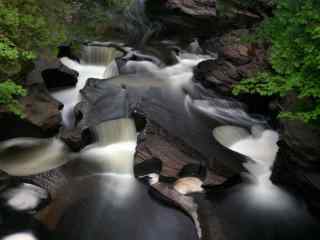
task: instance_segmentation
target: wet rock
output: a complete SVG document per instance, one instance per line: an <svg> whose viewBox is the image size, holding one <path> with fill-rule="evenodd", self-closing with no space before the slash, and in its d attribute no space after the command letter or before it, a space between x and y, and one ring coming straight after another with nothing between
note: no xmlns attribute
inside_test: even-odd
<svg viewBox="0 0 320 240"><path fill-rule="evenodd" d="M208 60L204 61L197 65L194 71L194 79L199 82L204 86L208 88L211 88L226 94L230 93L232 86L240 80L241 76L237 70L237 68L231 63L227 61L218 59L220 60Z"/></svg>
<svg viewBox="0 0 320 240"><path fill-rule="evenodd" d="M67 128L63 128L60 132L60 139L66 143L72 150L76 152L81 150L82 149L86 146L92 143L94 140L93 134L88 128L84 129L75 128L71 129Z"/></svg>
<svg viewBox="0 0 320 240"><path fill-rule="evenodd" d="M55 134L60 127L62 123L62 119L60 110L63 108L63 105L59 102L51 97L43 85L34 85L29 87L28 88L28 95L20 99L21 104L23 105L25 116L25 120L38 127L44 132L50 134Z"/></svg>
<svg viewBox="0 0 320 240"><path fill-rule="evenodd" d="M272 179L274 183L286 186L297 192L297 193L305 198L311 208L314 214L320 215L320 170L319 154L320 132L318 127L314 127L300 122L284 121L284 133L282 142L279 143L280 149L273 167Z"/></svg>
<svg viewBox="0 0 320 240"><path fill-rule="evenodd" d="M11 113L5 111L0 113L0 124L1 126L0 141L2 141L13 138L22 137L33 137L40 138L46 136L45 132L43 130L26 119L22 119Z"/></svg>
<svg viewBox="0 0 320 240"><path fill-rule="evenodd" d="M152 159L139 163L134 166L134 172L136 177L139 177L147 175L153 173L160 174L160 173L162 169L162 164L161 160L156 158L152 158Z"/></svg>
<svg viewBox="0 0 320 240"><path fill-rule="evenodd" d="M85 87L81 92L84 100L77 105L75 109L76 116L81 116L81 120L77 123L83 130L83 127L94 126L100 123L108 120L112 120L122 118L128 116L129 112L128 107L128 96L126 90L120 86L116 86L108 82L108 80L94 79L88 79L87 83Z"/></svg>
<svg viewBox="0 0 320 240"><path fill-rule="evenodd" d="M0 202L1 208L5 208L13 211L33 213L45 207L48 203L50 199L49 193L45 190L35 185L24 183L17 184L11 184L7 185L5 189L1 190L0 195Z"/></svg>
<svg viewBox="0 0 320 240"><path fill-rule="evenodd" d="M69 68L60 62L60 60L56 60L55 62L50 64L47 68L42 71L42 76L47 89L54 89L59 88L72 87L76 85L78 80L77 80L79 73Z"/></svg>
<svg viewBox="0 0 320 240"><path fill-rule="evenodd" d="M205 87L214 89L226 94L231 94L232 86L237 83L242 79L254 76L257 72L268 68L267 59L267 50L265 46L248 43L243 42L242 38L250 34L248 30L244 29L234 30L218 38L208 40L202 44L202 48L209 52L217 52L219 56L218 60L208 60L200 63L194 70L195 76L195 80L201 82Z"/></svg>
<svg viewBox="0 0 320 240"><path fill-rule="evenodd" d="M197 177L201 179L205 179L207 175L207 171L206 167L200 164L187 164L180 170L179 174L178 174L180 178L187 177Z"/></svg>
<svg viewBox="0 0 320 240"><path fill-rule="evenodd" d="M148 161L149 161L155 158L161 160L162 164L162 169L160 179L160 181L165 182L175 182L181 171L187 164L191 164L188 166L195 166L199 165L199 162L204 162L204 158L196 152L196 151L180 141L176 138L173 137L160 127L154 123L149 122L146 128L143 133L140 137L136 151L135 162L136 164L143 163L149 165ZM206 182L216 184L223 182L224 178L214 174L210 170L206 177ZM164 179L164 177L170 177L170 179ZM188 175L190 172L188 169ZM203 173L199 174L203 176Z"/></svg>
<svg viewBox="0 0 320 240"><path fill-rule="evenodd" d="M205 184L202 186L208 194L213 193L213 194L217 192L224 191L227 189L239 184L242 183L242 179L240 175L236 175L226 179L223 183L215 185Z"/></svg>
<svg viewBox="0 0 320 240"><path fill-rule="evenodd" d="M60 111L63 107L63 104L51 97L44 83L41 73L48 65L48 61L40 60L36 61L34 69L28 74L23 83L27 91L27 96L20 98L19 101L23 108L24 118L22 119L16 116L4 109L0 109L0 122L2 127L2 131L0 135L1 140L18 137L48 137L56 134L62 123L62 119Z"/></svg>
<svg viewBox="0 0 320 240"><path fill-rule="evenodd" d="M163 34L168 40L168 35L180 35L176 32L185 33L184 37L197 35L201 33L204 34L209 34L205 30L213 31L209 29L215 21L216 11L216 1L214 0L199 1L189 0L188 1L174 0L163 1L157 0L149 0L145 2L146 9L146 13L149 18L156 21L160 22L164 25L165 33ZM193 32L189 31L193 29Z"/></svg>
<svg viewBox="0 0 320 240"><path fill-rule="evenodd" d="M131 118L133 118L134 119L137 131L137 132L141 132L145 129L147 122L146 115L141 112L137 110L133 110L131 114Z"/></svg>

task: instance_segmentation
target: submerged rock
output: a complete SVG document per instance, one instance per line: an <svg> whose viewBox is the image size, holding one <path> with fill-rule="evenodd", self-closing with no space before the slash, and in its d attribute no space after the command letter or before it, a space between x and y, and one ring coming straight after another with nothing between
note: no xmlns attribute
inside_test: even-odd
<svg viewBox="0 0 320 240"><path fill-rule="evenodd" d="M7 185L5 189L1 190L0 195L0 204L1 208L5 208L13 211L33 213L41 209L47 205L50 199L49 193L45 190L35 185L24 183L17 184L11 184Z"/></svg>

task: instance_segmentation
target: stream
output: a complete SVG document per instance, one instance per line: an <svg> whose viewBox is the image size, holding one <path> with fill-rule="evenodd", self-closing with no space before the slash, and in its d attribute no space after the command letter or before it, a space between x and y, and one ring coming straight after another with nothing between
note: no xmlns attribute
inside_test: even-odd
<svg viewBox="0 0 320 240"><path fill-rule="evenodd" d="M133 170L135 154L139 133L131 116L132 109L139 108L144 110L148 119L156 122L174 136L181 139L208 158L216 157L222 159L233 168L242 168L244 182L229 188L215 192L201 193L206 209L200 208L200 224L204 232L216 227L213 220L218 221L224 237L211 239L245 240L264 239L298 240L303 239L319 239L320 235L319 221L310 215L303 201L284 189L276 186L269 180L272 166L278 150L277 143L279 136L262 118L257 119L249 115L238 102L209 93L197 83L193 82L193 68L202 61L212 57L193 54L177 55L178 63L171 66L160 66L149 60L129 60L119 69L115 60L122 57L114 48L86 46L80 63L62 57L61 62L68 67L79 72L77 87L52 92L52 96L64 104L62 112L64 128L73 128L77 123L73 111L77 103L84 100L92 104L85 116L80 120L80 124L87 124L96 137L95 141L77 153L71 153L58 138L42 140L36 139L15 139L0 143L1 169L14 176L28 176L46 172L57 168L68 177L67 183L60 187L45 213L38 220L56 234L58 239L77 240L97 240L110 239L114 240L135 239L156 240L160 239L185 240L199 240L193 221L182 211L157 201L149 193L150 186L143 184L135 178ZM40 239L42 235L32 235L34 223L15 233L1 233L1 240L27 240ZM12 205L28 204L27 192L22 191ZM92 88L99 96L95 102L86 89ZM207 223L201 223L203 215L208 218ZM90 120L92 116L97 116L94 120Z"/></svg>

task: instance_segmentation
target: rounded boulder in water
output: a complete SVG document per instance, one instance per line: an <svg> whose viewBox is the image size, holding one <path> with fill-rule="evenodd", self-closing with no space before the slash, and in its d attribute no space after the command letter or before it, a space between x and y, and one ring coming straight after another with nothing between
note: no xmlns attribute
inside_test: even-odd
<svg viewBox="0 0 320 240"><path fill-rule="evenodd" d="M27 176L39 174L59 167L65 164L69 160L68 156L69 150L67 146L60 140L55 138L48 139L26 138L15 138L0 143L0 170L1 170L12 176Z"/></svg>
<svg viewBox="0 0 320 240"><path fill-rule="evenodd" d="M26 212L31 213L41 209L46 206L50 199L49 193L45 190L35 185L24 183L17 184L12 184L8 186L0 192L0 203L1 208L6 208L4 209L20 212Z"/></svg>

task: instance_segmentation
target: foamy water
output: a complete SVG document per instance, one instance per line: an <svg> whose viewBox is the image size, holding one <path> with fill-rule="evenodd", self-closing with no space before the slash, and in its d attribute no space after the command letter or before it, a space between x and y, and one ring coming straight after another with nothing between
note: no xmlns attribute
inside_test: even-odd
<svg viewBox="0 0 320 240"><path fill-rule="evenodd" d="M0 239L2 240L37 240L37 238L31 233L26 232L24 233L17 233L3 237L3 238Z"/></svg>
<svg viewBox="0 0 320 240"><path fill-rule="evenodd" d="M76 104L81 100L81 96L80 91L84 87L86 83L88 78L94 78L103 79L105 76L106 66L88 65L81 64L68 58L62 58L61 61L63 64L79 73L78 80L76 87L57 91L52 93L52 96L64 104L64 109L63 107L62 114L63 122L66 127L71 127L74 123L74 117L73 110Z"/></svg>
<svg viewBox="0 0 320 240"><path fill-rule="evenodd" d="M35 186L28 184L22 184L16 188L12 188L4 192L3 192L1 197L6 199L6 203L9 207L19 211L25 211L32 210L38 207L42 200L47 199L48 195L45 190L42 189L36 186Z"/></svg>
<svg viewBox="0 0 320 240"><path fill-rule="evenodd" d="M272 171L272 167L279 149L277 143L279 139L279 134L275 131L258 126L252 127L251 132L239 127L229 126L222 126L214 130L214 136L221 144L236 152L240 153L248 157L253 161L244 162L244 166L248 171L249 175L248 176L253 182L243 187L243 191L250 197L249 200L251 204L281 210L289 209L296 204L295 200L284 190L271 182L270 178Z"/></svg>

